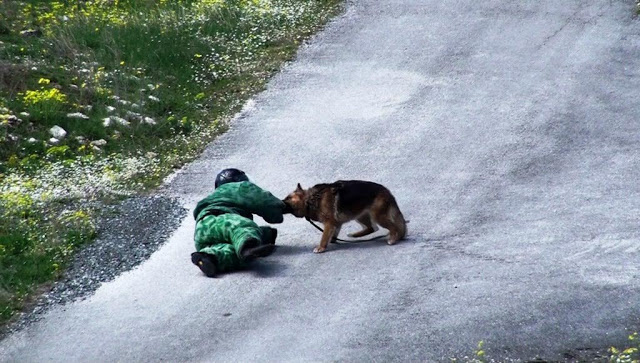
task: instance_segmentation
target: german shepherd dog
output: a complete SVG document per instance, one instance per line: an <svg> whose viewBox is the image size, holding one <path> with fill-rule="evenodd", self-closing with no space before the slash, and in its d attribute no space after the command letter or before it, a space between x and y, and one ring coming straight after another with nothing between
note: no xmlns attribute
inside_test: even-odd
<svg viewBox="0 0 640 363"><path fill-rule="evenodd" d="M325 184L318 184L306 190L298 183L296 190L290 194L283 200L292 214L297 217L320 222L324 224L324 230L319 246L315 247L314 253L321 253L325 251L329 242L335 242L342 225L348 221L355 220L364 228L360 231L349 234L349 237L362 237L377 231L379 225L389 230L388 244L392 245L405 237L407 231L406 222L391 192L385 187L374 182L355 180L349 180Z"/></svg>

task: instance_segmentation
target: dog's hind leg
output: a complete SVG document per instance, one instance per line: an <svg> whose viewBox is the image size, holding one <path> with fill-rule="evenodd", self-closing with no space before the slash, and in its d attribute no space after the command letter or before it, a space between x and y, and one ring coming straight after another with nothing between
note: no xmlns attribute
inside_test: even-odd
<svg viewBox="0 0 640 363"><path fill-rule="evenodd" d="M335 231L332 238L330 242L333 243L337 243L337 240L341 229L341 225L335 228Z"/></svg>
<svg viewBox="0 0 640 363"><path fill-rule="evenodd" d="M357 232L351 233L347 235L350 237L355 238L362 237L368 235L377 231L378 229L377 225L373 223L372 217L368 212L366 214L356 219L359 224L364 228Z"/></svg>
<svg viewBox="0 0 640 363"><path fill-rule="evenodd" d="M389 235L388 244L391 245L404 238L406 234L406 223L401 213L398 208L394 206L390 206L386 211L380 211L373 215L375 221L383 227L389 230Z"/></svg>

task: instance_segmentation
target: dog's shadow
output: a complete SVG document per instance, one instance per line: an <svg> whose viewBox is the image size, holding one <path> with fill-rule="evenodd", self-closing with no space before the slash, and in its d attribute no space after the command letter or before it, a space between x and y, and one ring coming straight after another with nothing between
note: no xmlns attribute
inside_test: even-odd
<svg viewBox="0 0 640 363"><path fill-rule="evenodd" d="M258 260L252 263L248 270L257 276L265 278L272 277L284 276L288 265L276 257L281 256L285 256L307 254L313 254L313 249L316 245L311 241L308 245L277 245L275 251L270 257ZM356 249L373 249L389 247L387 243L387 239L384 235L372 240L367 239L363 240L353 239L345 242L339 241L330 244L324 253L333 253L341 250ZM411 242L413 238L407 238L397 243L404 243Z"/></svg>
<svg viewBox="0 0 640 363"><path fill-rule="evenodd" d="M386 235L381 235L377 237L373 235L373 240L371 237L362 239L352 239L341 241L337 241L330 243L328 247L328 251L332 250L353 249L365 249L378 248L388 246L387 240L388 240Z"/></svg>
<svg viewBox="0 0 640 363"><path fill-rule="evenodd" d="M387 246L387 237L383 235L375 239L353 239L342 241L336 241L329 244L325 253L335 250L350 249L363 249L376 248L384 246ZM273 255L296 255L313 253L313 249L317 246L317 241L309 241L309 244L304 246L296 245L279 245Z"/></svg>

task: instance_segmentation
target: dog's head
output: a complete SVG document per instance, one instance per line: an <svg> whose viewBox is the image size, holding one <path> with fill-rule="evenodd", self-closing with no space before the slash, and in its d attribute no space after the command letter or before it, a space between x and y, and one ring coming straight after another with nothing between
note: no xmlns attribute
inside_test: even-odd
<svg viewBox="0 0 640 363"><path fill-rule="evenodd" d="M306 216L306 201L307 191L303 189L298 182L296 190L288 195L283 201L287 205L290 212L296 217L301 218Z"/></svg>

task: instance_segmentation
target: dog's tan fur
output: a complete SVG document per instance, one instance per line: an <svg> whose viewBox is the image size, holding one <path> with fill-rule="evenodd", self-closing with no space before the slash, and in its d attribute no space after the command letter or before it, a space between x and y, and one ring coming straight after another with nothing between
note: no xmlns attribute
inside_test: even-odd
<svg viewBox="0 0 640 363"><path fill-rule="evenodd" d="M299 218L305 218L323 223L324 229L320 244L314 249L314 253L321 253L325 251L330 241L335 241L343 224L354 219L363 226L362 230L348 235L352 237L362 237L377 231L379 225L389 230L388 244L392 245L405 237L407 231L406 222L391 192L385 187L379 184L367 181L350 180L348 181L339 181L329 184L318 184L306 190L298 184L296 190L287 196L284 201L289 207L293 215Z"/></svg>

